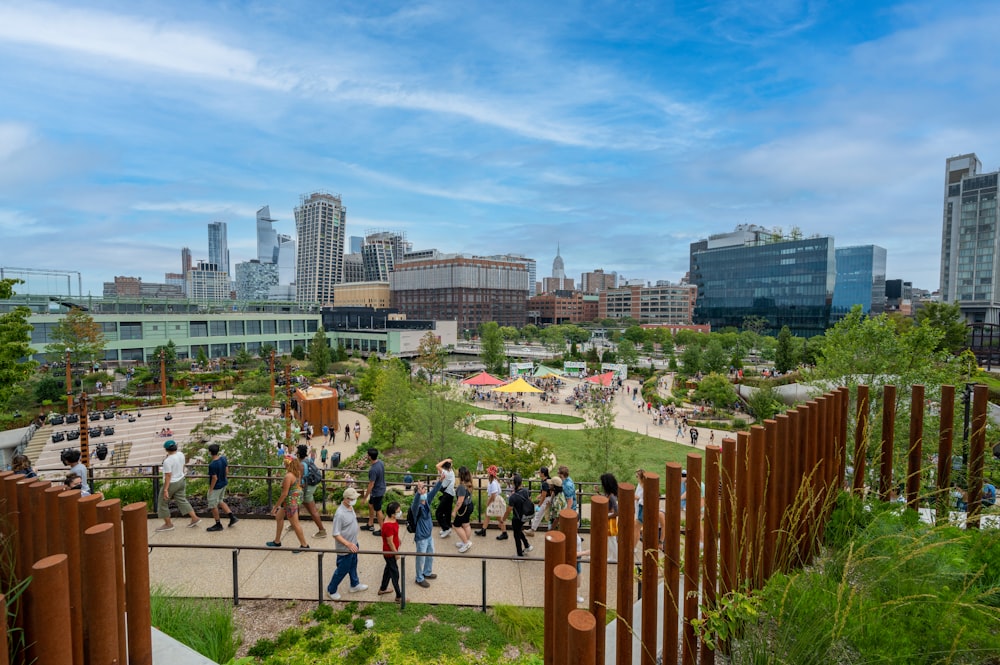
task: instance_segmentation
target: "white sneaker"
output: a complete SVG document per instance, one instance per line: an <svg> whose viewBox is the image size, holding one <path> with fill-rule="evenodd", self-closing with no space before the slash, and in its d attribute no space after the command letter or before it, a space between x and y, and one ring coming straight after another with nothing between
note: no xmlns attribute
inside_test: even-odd
<svg viewBox="0 0 1000 665"><path fill-rule="evenodd" d="M441 531L440 536L441 538L445 538L450 537L452 529L447 529L449 530L445 530Z"/></svg>
<svg viewBox="0 0 1000 665"><path fill-rule="evenodd" d="M354 593L362 592L368 589L368 585L364 584L360 584L358 585L349 587L349 592Z"/></svg>
<svg viewBox="0 0 1000 665"><path fill-rule="evenodd" d="M463 543L461 541L457 541L453 544L457 547L455 548L459 548L462 547Z"/></svg>
<svg viewBox="0 0 1000 665"><path fill-rule="evenodd" d="M341 596L339 593L335 593L331 594L328 590L324 593L328 599L332 601L337 601L341 600Z"/></svg>
<svg viewBox="0 0 1000 665"><path fill-rule="evenodd" d="M533 546L528 545L530 546L526 547L524 551L527 553L528 552L532 552L534 548L533 547Z"/></svg>
<svg viewBox="0 0 1000 665"><path fill-rule="evenodd" d="M459 553L464 553L468 551L471 547L473 543L469 542L461 545L458 549Z"/></svg>
<svg viewBox="0 0 1000 665"><path fill-rule="evenodd" d="M581 596L577 596L577 600L578 604L581 604L585 602L583 597Z"/></svg>

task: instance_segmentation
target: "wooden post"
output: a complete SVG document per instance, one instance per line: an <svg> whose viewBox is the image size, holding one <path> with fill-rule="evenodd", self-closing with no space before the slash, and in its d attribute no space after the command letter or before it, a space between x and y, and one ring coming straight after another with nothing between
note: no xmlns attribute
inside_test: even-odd
<svg viewBox="0 0 1000 665"><path fill-rule="evenodd" d="M114 567L107 563L114 554L113 525L102 524L85 529L83 537L83 591L85 626L84 640L87 663L114 663L118 657L118 630L116 592L116 584L114 578Z"/></svg>
<svg viewBox="0 0 1000 665"><path fill-rule="evenodd" d="M122 508L125 563L127 620L126 626L128 646L128 665L152 665L152 657L150 599L146 506L145 502L137 502Z"/></svg>
<svg viewBox="0 0 1000 665"><path fill-rule="evenodd" d="M884 502L889 500L893 479L893 449L895 418L896 387L892 385L885 385L883 391L883 420L880 457L879 499Z"/></svg>
<svg viewBox="0 0 1000 665"><path fill-rule="evenodd" d="M598 658L596 650L596 636L603 631L603 625L598 622L592 614L584 610L574 609L569 614L567 618L568 636L568 657L567 662L576 665L590 665L604 662ZM601 625L602 630L597 630L597 625Z"/></svg>
<svg viewBox="0 0 1000 665"><path fill-rule="evenodd" d="M919 510L919 496L921 481L923 428L924 414L924 398L925 390L923 385L912 385L911 390L911 406L908 455L907 462L906 491L906 503L908 508L912 510Z"/></svg>
<svg viewBox="0 0 1000 665"><path fill-rule="evenodd" d="M670 462L665 465L665 508L664 537L663 644L664 664L676 664L680 641L679 632L681 611L683 600L680 595L680 504L682 469L680 463ZM732 452L735 459L735 441L730 438ZM652 511L643 521L656 519ZM731 557L730 561L735 575L735 563Z"/></svg>
<svg viewBox="0 0 1000 665"><path fill-rule="evenodd" d="M722 449L717 446L706 446L706 475L705 508L702 585L702 601L704 607L715 609L717 602L718 564L718 554L720 487L722 456ZM715 661L715 653L704 641L701 645L701 665L712 665ZM706 618L703 611L702 619Z"/></svg>
<svg viewBox="0 0 1000 665"><path fill-rule="evenodd" d="M645 515L642 529L643 535L642 570L641 575L642 597L641 642L644 647L640 657L640 665L655 665L658 615L658 601L656 590L658 575L658 520L654 518L646 519ZM657 497L656 506L660 492L659 474L646 472L643 482L644 497Z"/></svg>
<svg viewBox="0 0 1000 665"><path fill-rule="evenodd" d="M70 612L68 603L63 602L69 592L67 554L56 554L36 561L31 567L32 582L27 588L26 592L31 598L30 604L32 611L25 640L35 644L36 665L66 665L72 662L72 646L68 637L70 633ZM6 656L7 650L6 640L0 647Z"/></svg>
<svg viewBox="0 0 1000 665"><path fill-rule="evenodd" d="M698 618L698 596L695 592L699 587L699 567L701 524L701 496L702 456L692 453L687 455L687 487L685 536L684 611L683 638L683 665L696 665L699 651L696 630L692 622Z"/></svg>
<svg viewBox="0 0 1000 665"><path fill-rule="evenodd" d="M852 483L852 490L855 494L862 495L865 485L866 461L870 419L869 387L865 385L858 385L857 390L856 419L853 466L854 472Z"/></svg>
<svg viewBox="0 0 1000 665"><path fill-rule="evenodd" d="M565 556L565 534L558 531L548 531L545 536L544 567L544 645L543 661L545 665L553 665L555 656L554 651L555 620L554 616L555 602L554 574L555 568L559 565L563 565Z"/></svg>
<svg viewBox="0 0 1000 665"><path fill-rule="evenodd" d="M988 399L989 388L985 385L980 384L975 386L973 397L973 425L970 437L970 446L968 472L968 499L966 528L980 529L980 520L985 452Z"/></svg>
<svg viewBox="0 0 1000 665"><path fill-rule="evenodd" d="M941 387L938 466L937 471L937 484L936 511L938 521L947 520L949 512L950 490L950 478L952 463L954 428L954 410L955 386L945 385Z"/></svg>
<svg viewBox="0 0 1000 665"><path fill-rule="evenodd" d="M598 495L591 497L591 561L602 562L608 561L609 524L609 501L607 497ZM606 626L607 602L607 565L590 565L589 570L589 610L600 626ZM625 528L621 515L618 516L618 533L619 551L624 547L631 547L632 526ZM597 661L604 662L606 646L606 630L597 631L594 640Z"/></svg>
<svg viewBox="0 0 1000 665"><path fill-rule="evenodd" d="M553 571L554 599L554 614L553 618L554 628L554 665L570 665L568 649L569 615L576 608L577 582L577 572L575 567L567 564L558 564Z"/></svg>
<svg viewBox="0 0 1000 665"><path fill-rule="evenodd" d="M113 530L114 554L114 573L117 608L119 643L119 663L127 663L125 610L126 606L123 553L122 522L121 503L119 499L110 499L99 502L96 507L98 523L112 524Z"/></svg>

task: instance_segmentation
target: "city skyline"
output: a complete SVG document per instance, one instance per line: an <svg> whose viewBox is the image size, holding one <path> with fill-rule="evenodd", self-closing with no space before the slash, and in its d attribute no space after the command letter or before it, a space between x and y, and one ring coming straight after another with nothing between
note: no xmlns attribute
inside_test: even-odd
<svg viewBox="0 0 1000 665"><path fill-rule="evenodd" d="M156 281L176 269L178 249L193 246L195 258L209 257L202 240L206 223L226 222L232 266L257 256L256 210L270 204L277 232L292 232L297 197L318 189L339 193L350 210L348 235L372 228L400 229L418 248L479 255L522 253L547 266L560 242L568 277L598 269L652 282L682 278L690 242L747 223L833 236L837 247L873 244L887 248L887 275L933 291L939 282L942 166L949 156L976 151L989 172L1000 161L1000 137L992 113L968 113L969 108L992 109L992 31L1000 22L1000 7L973 1L957 13L932 1L889 5L783 3L760 13L752 3L720 2L689 8L674 5L474 6L451 2L400 4L288 2L278 7L205 3L163 6L110 3L21 3L0 7L0 85L8 92L0 120L0 265L81 270L86 292L101 293L101 283L121 274ZM306 14L313 30L300 30Z"/></svg>

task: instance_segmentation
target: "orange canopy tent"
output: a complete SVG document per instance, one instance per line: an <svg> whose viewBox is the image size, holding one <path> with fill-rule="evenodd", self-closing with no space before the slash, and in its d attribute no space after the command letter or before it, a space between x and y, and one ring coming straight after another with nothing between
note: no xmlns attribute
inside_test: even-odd
<svg viewBox="0 0 1000 665"><path fill-rule="evenodd" d="M598 384L602 386L611 386L614 376L614 371L609 371L604 373L586 378L585 381Z"/></svg>
<svg viewBox="0 0 1000 665"><path fill-rule="evenodd" d="M484 371L461 381L461 384L472 386L494 386L503 384L503 380L495 377Z"/></svg>
<svg viewBox="0 0 1000 665"><path fill-rule="evenodd" d="M544 391L530 384L523 378L519 377L518 379L507 384L493 388L492 392L513 393L542 393Z"/></svg>

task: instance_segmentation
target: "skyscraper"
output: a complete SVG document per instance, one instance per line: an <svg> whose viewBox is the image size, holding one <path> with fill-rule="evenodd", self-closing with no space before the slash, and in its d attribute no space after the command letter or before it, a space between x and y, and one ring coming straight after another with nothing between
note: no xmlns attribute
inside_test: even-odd
<svg viewBox="0 0 1000 665"><path fill-rule="evenodd" d="M298 242L296 269L296 298L298 302L332 305L334 301L334 285L343 281L343 271L346 217L346 210L340 197L322 191L300 196L300 204L294 210Z"/></svg>
<svg viewBox="0 0 1000 665"><path fill-rule="evenodd" d="M388 281L388 275L393 270L394 266L401 262L407 245L404 234L386 231L373 231L366 235L361 251L363 261L365 281Z"/></svg>
<svg viewBox="0 0 1000 665"><path fill-rule="evenodd" d="M982 164L975 153L970 153L946 159L940 279L941 300L945 303L959 303L962 312L968 322L1000 324L1000 239L997 232L997 203L998 171L982 174Z"/></svg>
<svg viewBox="0 0 1000 665"><path fill-rule="evenodd" d="M836 265L836 281L831 311L832 321L836 321L844 317L856 305L861 305L864 314L879 314L885 311L886 291L886 262L887 254L884 248L873 245L865 245L839 248L835 249Z"/></svg>
<svg viewBox="0 0 1000 665"><path fill-rule="evenodd" d="M269 206L265 205L257 211L256 216L257 248L257 260L261 263L278 263L277 257L278 245L277 234L272 224L278 220L271 218Z"/></svg>
<svg viewBox="0 0 1000 665"><path fill-rule="evenodd" d="M565 274L564 263L560 253L560 248L557 242L557 254L553 262L552 277L562 280L565 279Z"/></svg>
<svg viewBox="0 0 1000 665"><path fill-rule="evenodd" d="M208 245L209 259L208 263L213 264L218 272L224 272L231 276L231 270L227 238L227 227L226 223L217 221L208 224Z"/></svg>

